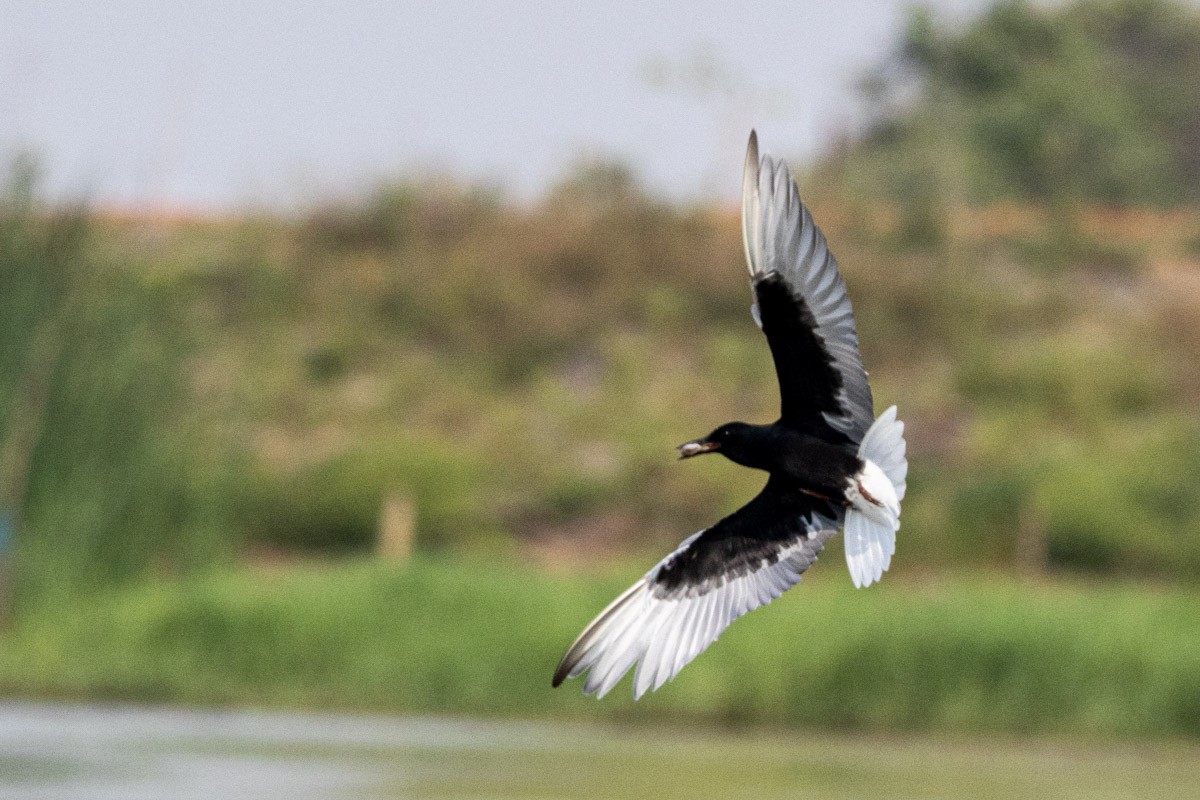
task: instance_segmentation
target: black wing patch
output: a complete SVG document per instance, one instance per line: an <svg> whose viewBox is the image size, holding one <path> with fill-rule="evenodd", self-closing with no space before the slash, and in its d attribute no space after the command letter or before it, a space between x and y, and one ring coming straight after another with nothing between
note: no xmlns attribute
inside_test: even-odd
<svg viewBox="0 0 1200 800"><path fill-rule="evenodd" d="M760 494L740 509L701 533L685 547L677 551L661 567L651 582L655 595L661 597L692 596L777 563L787 547L805 540L821 525L818 519L831 520L835 528L841 511L825 500L794 490L783 488L777 478L772 478Z"/></svg>
<svg viewBox="0 0 1200 800"><path fill-rule="evenodd" d="M829 426L822 414L838 415L844 413L838 396L844 385L842 376L817 329L817 322L804 300L793 292L777 273L772 272L756 280L754 288L763 330L771 349L781 393L781 418L797 427L823 433L837 442L850 441L848 437Z"/></svg>

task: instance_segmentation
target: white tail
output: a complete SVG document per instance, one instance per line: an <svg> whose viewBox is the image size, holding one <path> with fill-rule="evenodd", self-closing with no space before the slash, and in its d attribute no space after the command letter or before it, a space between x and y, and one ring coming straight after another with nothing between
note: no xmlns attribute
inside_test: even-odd
<svg viewBox="0 0 1200 800"><path fill-rule="evenodd" d="M879 416L866 433L859 447L858 455L865 463L865 468L852 481L846 493L852 504L846 515L844 531L847 563L855 586L860 588L876 582L888 568L895 549L895 536L899 526L900 501L905 495L907 470L906 445L903 435L904 423L896 419L896 407L892 406Z"/></svg>

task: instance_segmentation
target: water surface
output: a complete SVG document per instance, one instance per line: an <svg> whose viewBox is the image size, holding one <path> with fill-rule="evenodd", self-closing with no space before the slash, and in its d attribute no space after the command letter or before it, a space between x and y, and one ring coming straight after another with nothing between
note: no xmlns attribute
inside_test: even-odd
<svg viewBox="0 0 1200 800"><path fill-rule="evenodd" d="M756 798L1128 798L1196 796L1200 782L1200 745L1189 743L1072 743L1046 740L952 739L917 736L863 737L809 733L749 733L515 721L231 711L204 711L128 706L88 706L0 702L0 800L59 798L130 800L270 799L303 800L458 798L708 798L752 796Z"/></svg>

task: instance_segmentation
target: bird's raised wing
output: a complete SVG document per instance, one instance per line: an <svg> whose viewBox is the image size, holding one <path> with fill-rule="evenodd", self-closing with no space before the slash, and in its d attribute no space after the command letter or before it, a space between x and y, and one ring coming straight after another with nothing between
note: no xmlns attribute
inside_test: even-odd
<svg viewBox="0 0 1200 800"><path fill-rule="evenodd" d="M713 526L690 537L598 615L572 645L560 663L553 680L554 687L589 670L584 692L602 697L636 664L634 691L638 698L649 689L657 689L709 646L738 617L774 599L799 581L841 523L843 510L810 495L784 487L774 477L754 500Z"/></svg>
<svg viewBox="0 0 1200 800"><path fill-rule="evenodd" d="M874 420L872 395L858 349L858 339L850 301L836 261L808 209L804 206L785 162L766 156L759 158L756 134L752 131L747 151L743 190L743 240L756 302L754 314L770 345L781 388L781 419L802 427L820 426L831 428L857 444Z"/></svg>

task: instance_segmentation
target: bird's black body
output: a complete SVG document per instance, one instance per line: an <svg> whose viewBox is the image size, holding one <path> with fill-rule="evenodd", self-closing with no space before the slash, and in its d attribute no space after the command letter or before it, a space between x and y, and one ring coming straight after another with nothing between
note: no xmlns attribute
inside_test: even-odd
<svg viewBox="0 0 1200 800"><path fill-rule="evenodd" d="M861 361L851 306L835 260L803 203L784 163L759 157L756 136L750 136L743 187L743 238L755 302L754 315L770 346L780 389L780 417L771 424L726 423L703 438L679 446L682 459L715 452L740 465L770 474L762 491L742 508L689 538L597 616L566 653L554 675L553 684L589 671L585 692L603 695L635 664L634 695L660 686L707 646L739 615L770 601L797 582L844 520L852 520L856 538L846 554L856 586L877 580L891 558L906 470L902 429L892 408L875 421L872 395ZM864 529L858 504L864 501L884 507L871 491L890 499L889 517L878 511L881 529ZM862 483L870 467L875 483Z"/></svg>
<svg viewBox="0 0 1200 800"><path fill-rule="evenodd" d="M664 597L684 587L702 588L718 577L722 579L778 560L782 544L807 537L816 516L836 519L845 503L844 494L847 483L863 464L850 446L818 438L781 420L767 426L735 422L721 426L699 442L712 447L702 452L717 452L743 466L767 471L771 475L765 487L755 499L704 532L689 548L666 565L659 575L658 588Z"/></svg>
<svg viewBox="0 0 1200 800"><path fill-rule="evenodd" d="M713 446L707 452L717 452L740 465L769 472L771 476L802 488L825 494L841 494L847 479L856 473L862 464L851 446L815 436L781 420L769 425L753 425L739 422L723 425L699 442Z"/></svg>

